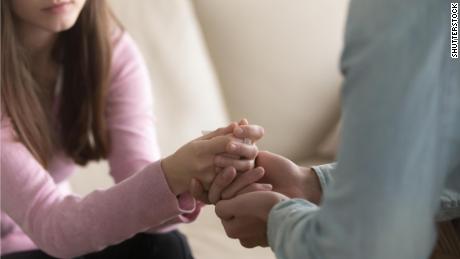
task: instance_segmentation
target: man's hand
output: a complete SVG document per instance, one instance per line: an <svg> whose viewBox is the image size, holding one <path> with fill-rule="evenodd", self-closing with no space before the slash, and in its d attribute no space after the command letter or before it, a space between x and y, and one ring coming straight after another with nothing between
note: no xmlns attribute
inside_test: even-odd
<svg viewBox="0 0 460 259"><path fill-rule="evenodd" d="M230 238L237 238L244 247L264 246L268 246L266 232L267 220L269 213L273 206L282 200L292 198L302 198L318 204L321 197L321 189L318 177L312 169L300 167L288 159L278 155L268 152L259 152L256 162L256 165L265 169L265 174L258 183L262 183L269 184L273 187L273 191L264 191L252 192L241 190L242 184L238 184L238 178L228 187L224 190L221 196L224 200L217 203L216 208L216 214L221 218L225 231Z"/></svg>
<svg viewBox="0 0 460 259"><path fill-rule="evenodd" d="M300 167L285 157L261 150L256 160L256 166L265 168L265 176L258 182L261 183L269 184L273 187L273 191L281 193L291 198L301 198L306 199L316 204L320 203L321 195L321 188L319 180L315 172L310 168ZM222 194L222 199L228 199L235 196L241 188L238 184L233 184L225 189Z"/></svg>
<svg viewBox="0 0 460 259"><path fill-rule="evenodd" d="M249 141L250 144L246 143L239 148L235 149L233 153L226 152L215 156L214 164L217 174L210 185L206 185L206 183L197 178L192 179L190 186L190 192L195 198L205 203L215 203L220 200L222 191L232 185L235 194L242 192L266 190L271 190L272 188L270 184L255 183L262 178L265 172L263 168L253 168L258 151L255 143L263 137L265 131L262 127L255 125L250 125L246 119L242 119L239 123L233 127L230 135L244 142ZM248 154L241 159L236 153L248 148L247 146L252 147L257 152ZM253 165L246 170L242 170L241 163L246 163L248 158L252 158Z"/></svg>
<svg viewBox="0 0 460 259"><path fill-rule="evenodd" d="M221 193L230 185L235 191L238 194L255 191L268 191L272 190L272 186L268 184L255 183L264 176L265 172L261 166L250 170L243 173L237 174L236 170L232 167L227 167L217 174L208 192L207 192L199 181L193 178L190 187L190 192L194 197L196 199L207 204L214 204L221 200Z"/></svg>
<svg viewBox="0 0 460 259"><path fill-rule="evenodd" d="M251 192L239 195L231 200L223 200L217 203L215 210L217 215L221 220L227 235L231 238L239 239L242 246L249 248L257 246L268 246L267 235L267 221L270 210L279 202L290 198L282 194L270 191L259 191L257 192Z"/></svg>

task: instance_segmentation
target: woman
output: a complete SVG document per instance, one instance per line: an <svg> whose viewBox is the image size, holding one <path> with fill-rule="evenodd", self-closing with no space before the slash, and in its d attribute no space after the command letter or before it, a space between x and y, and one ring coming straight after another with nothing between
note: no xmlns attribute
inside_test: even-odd
<svg viewBox="0 0 460 259"><path fill-rule="evenodd" d="M160 160L154 129L150 91L150 83L145 65L133 41L121 28L102 0L3 0L1 4L2 54L1 95L2 99L1 130L1 231L2 255L6 258L72 258L80 256L84 258L192 258L187 242L179 232L172 231L177 223L194 221L199 212L199 206L187 191L193 177L209 188L216 174L214 159L217 154L229 153L235 155L219 161L220 166L232 165L239 171L251 169L258 149L252 145L245 145L231 134L235 128L246 129L244 137L255 141L262 137L263 131L256 126L232 124L192 141L167 158ZM71 194L66 186L66 181L77 165L85 165L92 160L108 159L111 175L117 184L106 190L98 190L82 198ZM232 170L228 171L225 175L235 177ZM157 234L138 234L146 232Z"/></svg>

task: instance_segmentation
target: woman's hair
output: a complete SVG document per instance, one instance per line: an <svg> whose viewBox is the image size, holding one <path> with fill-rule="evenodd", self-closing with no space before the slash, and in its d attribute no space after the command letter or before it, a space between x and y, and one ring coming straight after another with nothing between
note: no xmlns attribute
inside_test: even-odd
<svg viewBox="0 0 460 259"><path fill-rule="evenodd" d="M86 2L74 26L68 30L60 33L53 49L53 56L62 67L62 87L59 97L59 105L57 114L53 112L53 95L43 87L38 86L32 74L29 61L24 48L18 40L16 25L17 21L12 9L10 0L1 0L1 87L2 107L10 118L18 138L45 168L56 149L61 147L77 164L84 165L90 161L107 157L109 150L109 138L105 116L106 97L111 63L112 42L111 37L116 25L121 27L108 8L105 0L90 0Z"/></svg>

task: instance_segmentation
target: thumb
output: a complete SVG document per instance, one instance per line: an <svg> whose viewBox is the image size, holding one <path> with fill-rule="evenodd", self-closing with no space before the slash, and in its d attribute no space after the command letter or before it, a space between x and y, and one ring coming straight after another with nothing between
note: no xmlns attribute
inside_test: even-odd
<svg viewBox="0 0 460 259"><path fill-rule="evenodd" d="M217 203L215 210L218 217L224 220L230 220L236 217L246 216L260 218L258 219L266 220L269 212L275 204L285 199L289 199L287 197L281 194L275 192L267 191L257 191L259 192L254 192L242 194L232 199L228 200L223 200Z"/></svg>
<svg viewBox="0 0 460 259"><path fill-rule="evenodd" d="M206 204L210 204L207 193L204 189L204 188L200 181L194 178L193 178L190 183L190 192L192 196L196 199L201 201Z"/></svg>
<svg viewBox="0 0 460 259"><path fill-rule="evenodd" d="M226 135L232 133L234 129L237 124L234 122L233 122L228 125L228 126L220 128L217 129L213 131L198 138L198 140L208 140L218 136Z"/></svg>
<svg viewBox="0 0 460 259"><path fill-rule="evenodd" d="M216 215L223 220L230 220L236 217L240 216L244 216L252 214L254 207L257 207L257 204L253 204L250 193L246 194L243 194L228 200L222 200L217 203L215 209Z"/></svg>
<svg viewBox="0 0 460 259"><path fill-rule="evenodd" d="M198 149L202 150L202 153L212 154L213 155L227 152L227 145L232 141L231 137L227 136L218 136L211 139L207 140L200 141L200 148Z"/></svg>
<svg viewBox="0 0 460 259"><path fill-rule="evenodd" d="M249 125L249 123L247 119L246 118L242 118L244 119L241 119L239 123L237 124L241 126L242 125Z"/></svg>
<svg viewBox="0 0 460 259"><path fill-rule="evenodd" d="M218 217L222 220L230 220L234 218L236 213L236 204L235 199L230 199L232 200L222 200L217 203L215 207L215 212Z"/></svg>

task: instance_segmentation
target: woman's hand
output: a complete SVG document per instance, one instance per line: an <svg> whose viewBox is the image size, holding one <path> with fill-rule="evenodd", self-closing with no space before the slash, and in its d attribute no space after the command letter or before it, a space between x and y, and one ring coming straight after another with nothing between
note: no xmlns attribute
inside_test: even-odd
<svg viewBox="0 0 460 259"><path fill-rule="evenodd" d="M190 187L190 192L196 199L208 204L215 204L222 199L222 193L228 190L234 194L230 198L243 193L258 191L268 191L272 190L272 184L255 183L258 181L264 176L265 172L261 166L242 173L237 173L233 167L227 167L215 177L209 190L210 191L206 191L200 182L193 178Z"/></svg>
<svg viewBox="0 0 460 259"><path fill-rule="evenodd" d="M250 125L246 119L242 119L237 126L234 127L232 132L233 136L247 143L248 142L253 145L264 136L264 128L257 125ZM226 153L216 156L215 160L215 164L219 171L224 168L229 167L233 167L238 170L240 162L234 155ZM244 158L251 159L255 159L258 153L252 154L247 154ZM251 170L254 166L252 164Z"/></svg>
<svg viewBox="0 0 460 259"><path fill-rule="evenodd" d="M260 191L258 192L251 192L239 195L232 199L219 201L216 206L215 209L217 215L221 220L227 235L231 238L238 239L243 246L249 248L257 246L268 246L267 235L267 223L269 212L278 202L289 199L287 196L273 191Z"/></svg>
<svg viewBox="0 0 460 259"><path fill-rule="evenodd" d="M239 171L245 171L254 167L254 160L257 155L258 151L256 146L243 143L243 139L234 137L232 133L238 125L235 122L226 127L218 129L208 134L194 140L183 146L173 154L162 160L162 167L167 181L171 189L176 195L184 192L188 190L191 179L195 178L201 182L206 190L210 187L211 183L214 179L217 171L216 165L219 161L216 156L222 154L229 154L235 156L232 158L226 156L225 160L233 164L235 169ZM247 134L242 134L250 139L259 139L260 134L255 135ZM247 127L251 128L255 127L260 128L259 126L245 125Z"/></svg>
<svg viewBox="0 0 460 259"><path fill-rule="evenodd" d="M242 192L271 190L272 188L270 184L260 184L256 182L262 178L265 173L263 168L258 168L252 169L253 165L250 170L246 171L237 170L238 164L242 162L239 157L232 154L225 153L217 156L215 160L216 169L218 173L208 191L198 179L193 179L190 186L190 191L195 198L207 204L214 204L222 198L221 195L224 190L230 189L229 191L234 193L232 197ZM255 145L255 143L262 138L264 134L264 130L262 127L255 125L250 125L246 119L242 119L239 123L233 130L233 136L243 140L243 143ZM249 157L245 157L248 159L256 159L257 153Z"/></svg>
<svg viewBox="0 0 460 259"><path fill-rule="evenodd" d="M300 167L288 159L279 155L269 152L263 151L259 153L256 162L257 170L237 174L226 168L221 175L220 173L216 178L211 187L212 192L207 193L199 182L191 184L191 192L194 197L207 203L215 203L220 200L227 200L243 193L255 191L268 191L272 190L285 195L291 198L302 198L319 205L322 194L321 186L318 177L312 168ZM257 171L263 171L263 174L255 175Z"/></svg>

